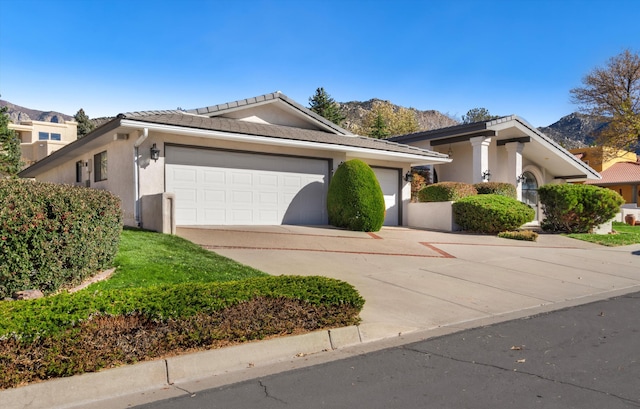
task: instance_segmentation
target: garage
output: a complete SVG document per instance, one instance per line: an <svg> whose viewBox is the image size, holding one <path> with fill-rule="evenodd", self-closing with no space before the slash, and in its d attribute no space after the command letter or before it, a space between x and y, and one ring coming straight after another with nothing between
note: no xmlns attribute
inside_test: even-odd
<svg viewBox="0 0 640 409"><path fill-rule="evenodd" d="M400 224L400 220L401 214L399 196L400 198L401 170L393 168L372 167L381 187L384 196L386 212L384 223L385 226L396 226Z"/></svg>
<svg viewBox="0 0 640 409"><path fill-rule="evenodd" d="M174 192L176 199L176 225L277 225L284 224L317 225L327 224L326 195L329 178L330 161L326 159L262 154L167 145L165 149L165 192Z"/></svg>

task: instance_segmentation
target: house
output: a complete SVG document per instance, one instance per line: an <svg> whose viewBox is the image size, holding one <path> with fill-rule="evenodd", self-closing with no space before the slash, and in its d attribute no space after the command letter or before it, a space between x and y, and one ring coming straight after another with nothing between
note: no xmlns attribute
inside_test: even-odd
<svg viewBox="0 0 640 409"><path fill-rule="evenodd" d="M633 152L616 152L609 148L600 146L596 147L581 148L570 150L576 157L589 165L601 174L602 179L585 181L585 183L608 188L617 192L624 197L626 204L637 204L640 193L640 158Z"/></svg>
<svg viewBox="0 0 640 409"><path fill-rule="evenodd" d="M35 121L29 120L16 123L9 123L8 128L14 130L21 141L20 145L21 151L21 159L25 167L29 166L77 139L77 122L73 121L53 122Z"/></svg>
<svg viewBox="0 0 640 409"><path fill-rule="evenodd" d="M583 181L600 179L600 175L593 169L521 118L513 115L491 120L392 137L388 140L439 152L453 158L451 163L433 164L434 181L454 181L474 184L486 181L505 182L513 184L517 187L518 199L532 206L536 212L535 220L539 221L543 217L537 193L538 186L545 184Z"/></svg>
<svg viewBox="0 0 640 409"><path fill-rule="evenodd" d="M404 176L413 166L442 164L450 161L447 155L417 147L357 136L326 120L279 92L228 103L186 111L147 111L121 114L84 137L64 147L22 171L19 176L48 182L74 184L109 190L122 198L124 224L165 232L173 232L176 226L231 225L327 224L326 193L332 175L340 163L357 157L368 163L377 175L384 193L387 210L385 225L405 225L411 189Z"/></svg>

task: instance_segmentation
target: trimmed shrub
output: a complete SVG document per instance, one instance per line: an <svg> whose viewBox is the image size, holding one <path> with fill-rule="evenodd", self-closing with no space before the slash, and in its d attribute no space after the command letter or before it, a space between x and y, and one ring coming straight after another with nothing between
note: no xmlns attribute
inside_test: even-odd
<svg viewBox="0 0 640 409"><path fill-rule="evenodd" d="M419 191L418 196L419 202L433 202L456 201L465 197L477 195L477 191L473 185L459 182L441 182L439 183L431 184Z"/></svg>
<svg viewBox="0 0 640 409"><path fill-rule="evenodd" d="M524 230L520 231L511 231L499 232L498 237L502 238L518 240L527 241L536 241L538 237L538 233L534 231L530 230Z"/></svg>
<svg viewBox="0 0 640 409"><path fill-rule="evenodd" d="M550 184L538 187L538 194L546 217L540 226L546 231L573 233L587 233L597 226L609 221L616 215L621 205L625 203L624 199L616 192L612 190L591 185L575 184Z"/></svg>
<svg viewBox="0 0 640 409"><path fill-rule="evenodd" d="M344 162L339 166L330 182L327 197L327 205L329 224L355 231L378 231L382 227L385 216L385 205L383 193L373 170L365 162L355 159Z"/></svg>
<svg viewBox="0 0 640 409"><path fill-rule="evenodd" d="M533 220L535 216L535 212L530 206L511 198L499 195L488 194L467 197L455 202L452 206L454 215L454 220L464 230L474 231L482 233L495 234L504 231L517 229L524 224Z"/></svg>
<svg viewBox="0 0 640 409"><path fill-rule="evenodd" d="M118 249L119 238L122 227L120 200L110 192L71 186L15 179L0 181L0 299L11 296L16 290L37 289L48 295L62 287L76 284L100 270L111 266Z"/></svg>
<svg viewBox="0 0 640 409"><path fill-rule="evenodd" d="M508 197L515 199L517 198L517 192L516 188L513 184L501 182L482 182L484 183L473 184L474 188L476 188L478 194L493 194L500 195Z"/></svg>

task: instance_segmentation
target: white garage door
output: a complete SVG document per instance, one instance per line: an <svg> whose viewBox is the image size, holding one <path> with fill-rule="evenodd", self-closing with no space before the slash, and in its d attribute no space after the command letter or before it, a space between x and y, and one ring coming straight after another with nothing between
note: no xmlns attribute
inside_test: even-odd
<svg viewBox="0 0 640 409"><path fill-rule="evenodd" d="M372 167L372 169L376 175L382 190L385 199L386 213L384 225L389 226L396 226L400 224L399 219L400 213L399 208L400 204L399 195L400 173L400 169L395 169Z"/></svg>
<svg viewBox="0 0 640 409"><path fill-rule="evenodd" d="M166 191L176 193L176 225L234 225L327 224L326 203L329 164L327 160L256 154L171 146L166 147Z"/></svg>

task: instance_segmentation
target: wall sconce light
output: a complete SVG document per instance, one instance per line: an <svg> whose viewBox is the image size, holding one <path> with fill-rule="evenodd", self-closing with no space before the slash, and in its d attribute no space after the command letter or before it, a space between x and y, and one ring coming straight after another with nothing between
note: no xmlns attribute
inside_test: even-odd
<svg viewBox="0 0 640 409"><path fill-rule="evenodd" d="M448 151L447 150L447 155L451 158L453 155L453 151L451 147L451 146L450 144Z"/></svg>
<svg viewBox="0 0 640 409"><path fill-rule="evenodd" d="M489 181L491 176L490 170L486 169L488 170L482 172L481 176L483 181Z"/></svg>
<svg viewBox="0 0 640 409"><path fill-rule="evenodd" d="M156 161L159 159L160 155L160 150L157 148L156 143L153 143L152 147L150 149L150 158L155 161Z"/></svg>
<svg viewBox="0 0 640 409"><path fill-rule="evenodd" d="M412 182L413 180L413 175L411 171L409 171L405 174L404 178L406 182Z"/></svg>
<svg viewBox="0 0 640 409"><path fill-rule="evenodd" d="M518 185L519 184L523 183L526 179L525 174L524 176L524 172L523 174L519 175L516 180L517 180Z"/></svg>

